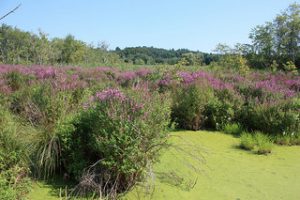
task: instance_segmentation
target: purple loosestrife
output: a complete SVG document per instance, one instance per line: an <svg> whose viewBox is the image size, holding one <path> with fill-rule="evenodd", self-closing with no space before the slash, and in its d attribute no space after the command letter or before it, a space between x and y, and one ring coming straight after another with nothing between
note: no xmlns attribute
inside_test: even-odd
<svg viewBox="0 0 300 200"><path fill-rule="evenodd" d="M153 72L151 71L153 70L151 70L147 68L141 68L137 70L136 73L139 77L145 77Z"/></svg>
<svg viewBox="0 0 300 200"><path fill-rule="evenodd" d="M158 85L161 87L169 86L172 82L172 78L170 74L168 74L164 76L163 79L162 79L158 81Z"/></svg>
<svg viewBox="0 0 300 200"><path fill-rule="evenodd" d="M199 71L191 73L192 72L184 72L182 71L177 73L178 77L180 77L181 78L183 83L187 85L194 83L198 80L205 81L207 81L212 88L217 90L232 89L233 89L233 84L230 83L226 83L220 79L217 78L213 76L213 75L203 71Z"/></svg>
<svg viewBox="0 0 300 200"><path fill-rule="evenodd" d="M135 72L131 71L125 71L127 72L123 72L119 75L118 80L120 80L122 82L132 80L136 78L137 76Z"/></svg>
<svg viewBox="0 0 300 200"><path fill-rule="evenodd" d="M120 90L116 89L108 89L106 90L105 90L101 92L97 92L94 97L94 100L106 101L107 100L116 99L122 101L123 101L127 98L126 97Z"/></svg>
<svg viewBox="0 0 300 200"><path fill-rule="evenodd" d="M194 82L195 78L190 72L186 72L183 71L179 72L178 71L177 75L180 79L181 77L182 82L185 84L190 84Z"/></svg>
<svg viewBox="0 0 300 200"><path fill-rule="evenodd" d="M42 79L55 78L57 74L57 70L53 67L38 67L40 68L35 68L34 71L35 71L35 75L38 79Z"/></svg>
<svg viewBox="0 0 300 200"><path fill-rule="evenodd" d="M292 90L285 84L284 83L284 78L286 77L278 76L267 76L267 79L255 82L255 88L257 89L261 89L266 92L268 92L276 94L280 94L287 98L288 98L292 97L296 95L296 91Z"/></svg>
<svg viewBox="0 0 300 200"><path fill-rule="evenodd" d="M286 86L292 90L294 90L294 91L299 93L300 91L300 77L296 78L298 79L293 79L285 80L285 82Z"/></svg>

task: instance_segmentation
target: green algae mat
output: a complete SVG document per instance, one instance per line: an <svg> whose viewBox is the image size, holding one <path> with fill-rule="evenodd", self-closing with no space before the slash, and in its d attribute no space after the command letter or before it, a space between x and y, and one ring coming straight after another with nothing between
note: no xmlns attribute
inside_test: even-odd
<svg viewBox="0 0 300 200"><path fill-rule="evenodd" d="M275 200L279 199L288 200L300 200L300 146L294 146L290 147L284 146L275 146L271 155L258 155L238 148L239 143L239 139L232 136L216 132L210 132L200 131L196 132L184 131L172 133L169 141L171 145L169 149L165 150L160 157L160 162L154 165L147 182L138 185L121 198L125 200L151 199L158 200L180 200L184 199L193 200L228 200ZM58 186L48 185L41 183L35 183L32 191L28 198L33 200L44 199L54 200L58 199L54 187L58 188Z"/></svg>

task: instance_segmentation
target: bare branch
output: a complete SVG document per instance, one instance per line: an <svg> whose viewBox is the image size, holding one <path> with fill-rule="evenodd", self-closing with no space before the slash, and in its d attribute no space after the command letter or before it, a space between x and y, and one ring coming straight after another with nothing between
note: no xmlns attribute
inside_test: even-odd
<svg viewBox="0 0 300 200"><path fill-rule="evenodd" d="M9 15L17 10L21 5L20 3L19 5L14 8L14 9L10 11L6 14L4 16L0 17L0 21Z"/></svg>

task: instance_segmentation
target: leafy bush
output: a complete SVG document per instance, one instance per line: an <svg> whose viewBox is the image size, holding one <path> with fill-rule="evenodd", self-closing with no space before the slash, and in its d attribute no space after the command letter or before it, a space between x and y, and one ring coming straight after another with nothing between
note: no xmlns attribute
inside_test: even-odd
<svg viewBox="0 0 300 200"><path fill-rule="evenodd" d="M231 124L226 124L223 130L225 133L230 134L237 136L241 134L243 130L241 126L239 124L235 123Z"/></svg>
<svg viewBox="0 0 300 200"><path fill-rule="evenodd" d="M7 83L10 87L12 91L18 90L23 87L26 86L27 82L27 81L29 78L29 77L22 74L16 71L10 71L12 72L8 72L5 77Z"/></svg>
<svg viewBox="0 0 300 200"><path fill-rule="evenodd" d="M30 181L28 177L26 177L28 172L24 167L20 167L19 165L17 165L5 170L0 168L1 173L0 174L0 199L7 200L26 199L25 195L29 192L30 188ZM3 162L7 162L5 161L0 162L0 166ZM2 159L1 157L0 155L0 159Z"/></svg>
<svg viewBox="0 0 300 200"><path fill-rule="evenodd" d="M36 86L27 88L15 94L11 107L11 109L38 130L34 135L32 148L34 149L34 153L31 159L34 163L34 171L38 177L42 176L46 177L55 173L61 166L61 154L62 148L59 134L62 134L65 130L72 129L71 121L74 116L74 109L77 108L78 99L74 103L74 93L63 91L57 91L47 83Z"/></svg>
<svg viewBox="0 0 300 200"><path fill-rule="evenodd" d="M205 108L209 101L213 97L213 92L211 88L204 82L197 82L197 83L189 85L185 87L179 88L176 89L173 95L172 118L173 121L178 124L179 128L182 128L192 130L198 130L204 125L205 119L205 113L204 115Z"/></svg>
<svg viewBox="0 0 300 200"><path fill-rule="evenodd" d="M169 124L170 104L167 98L155 92L151 94L147 91L138 90L124 93L116 89L108 89L96 94L81 112L78 118L74 123L75 131L62 136L64 151L63 155L68 172L76 177L80 180L81 186L88 190L100 191L107 195L114 196L118 192L126 190L134 184L144 173L151 164L156 158L159 150L165 146L166 138L166 131ZM89 184L85 184L88 178L92 179Z"/></svg>
<svg viewBox="0 0 300 200"><path fill-rule="evenodd" d="M283 64L283 67L285 71L291 72L297 75L298 74L297 67L294 62L290 61L286 62L288 63Z"/></svg>
<svg viewBox="0 0 300 200"><path fill-rule="evenodd" d="M253 150L255 148L256 142L253 136L252 135L252 134L245 132L244 131L241 135L241 142L240 147L246 150Z"/></svg>
<svg viewBox="0 0 300 200"><path fill-rule="evenodd" d="M234 113L231 107L231 105L222 102L217 99L213 98L215 99L211 99L205 107L204 115L206 116L205 119L205 127L207 128L211 128L215 130L219 130L223 128L226 123L229 123L233 117Z"/></svg>
<svg viewBox="0 0 300 200"><path fill-rule="evenodd" d="M258 130L267 133L275 135L279 135L285 132L288 133L298 132L300 128L300 116L299 112L300 106L299 101L291 100L292 101L274 102L268 102L261 104L256 104L252 103L247 105L243 107L239 114L238 121L245 127L250 130Z"/></svg>
<svg viewBox="0 0 300 200"><path fill-rule="evenodd" d="M300 145L300 134L286 134L282 135L279 135L275 136L274 141L276 144L281 145Z"/></svg>
<svg viewBox="0 0 300 200"><path fill-rule="evenodd" d="M211 128L215 130L222 130L226 124L233 123L239 110L240 110L243 103L241 96L236 93L232 88L228 88L224 87L226 88L216 89L214 91L214 97L211 98L205 108L205 117L206 115L205 126L207 128Z"/></svg>

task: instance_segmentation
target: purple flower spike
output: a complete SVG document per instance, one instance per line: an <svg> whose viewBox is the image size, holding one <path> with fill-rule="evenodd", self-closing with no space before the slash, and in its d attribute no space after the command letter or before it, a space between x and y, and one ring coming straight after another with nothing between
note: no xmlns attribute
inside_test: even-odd
<svg viewBox="0 0 300 200"><path fill-rule="evenodd" d="M96 93L95 98L101 101L104 101L112 99L117 99L122 101L126 99L125 95L119 90L117 89L109 89L105 90L101 92Z"/></svg>

